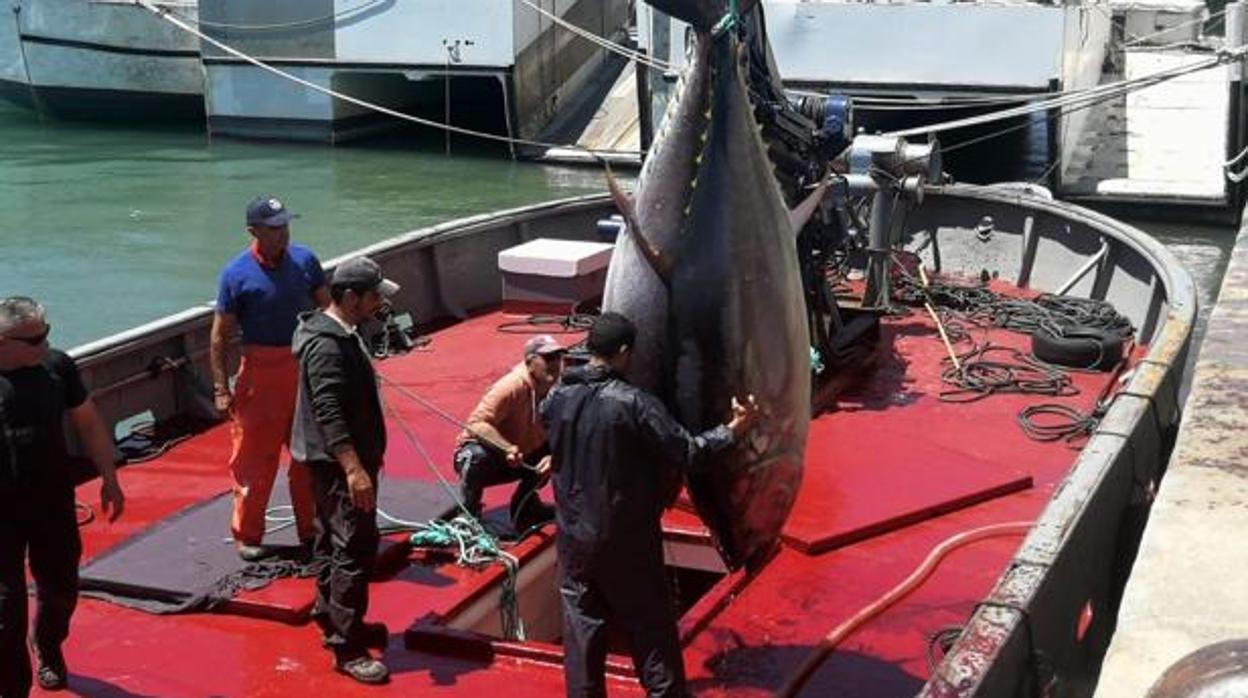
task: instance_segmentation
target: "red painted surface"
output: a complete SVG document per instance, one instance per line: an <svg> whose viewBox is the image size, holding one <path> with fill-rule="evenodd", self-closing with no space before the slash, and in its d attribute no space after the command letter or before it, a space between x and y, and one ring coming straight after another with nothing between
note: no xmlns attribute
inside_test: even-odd
<svg viewBox="0 0 1248 698"><path fill-rule="evenodd" d="M829 630L903 579L935 545L949 536L984 524L1036 517L1077 454L1063 444L1028 440L1013 421L1020 407L1040 400L1004 395L962 406L938 402L939 364L944 351L927 319L917 316L887 321L893 348L864 387L815 422L807 452L807 477L797 526L827 532L816 513L825 512L831 521L896 521L898 511L911 511L992 485L1030 476L1034 486L914 522L817 555L788 546L746 584L725 580L732 593L703 600L681 624L689 636L685 656L692 687L702 695L765 695L774 691ZM370 619L387 622L393 637L385 658L395 672L391 686L363 688L333 673L316 628L221 614L158 617L84 598L66 649L71 672L70 694L98 696L501 695L513 698L562 694L561 671L548 663L501 655L475 661L405 649L402 631L422 616L446 616L497 579L499 571L413 564L374 584ZM802 695L891 696L912 695L928 675L925 651L929 635L945 626L964 623L978 599L986 595L1020 541L998 538L956 551L920 589L856 632L818 669ZM381 363L381 373L454 415L465 416L486 387L517 360L526 335L497 332L503 316L490 313L438 332L428 349ZM219 427L179 445L156 461L122 470L129 501L125 518L113 525L97 520L82 529L88 555L96 555L165 516L227 489L228 435ZM453 481L450 457L457 428L389 388L384 396L399 417L391 424L387 471L391 476L435 478L421 450L427 451L441 476ZM1107 377L1076 373L1081 395L1056 401L1087 408ZM705 530L688 512L671 511L664 525L696 540ZM297 584L272 587L259 595L306 600L310 590ZM612 695L640 695L633 681L613 681ZM506 505L506 487L487 492L487 507ZM1024 347L1026 339L993 330L992 340ZM81 501L98 501L97 487L89 483L78 490ZM532 656L541 657L550 647L534 647Z"/></svg>

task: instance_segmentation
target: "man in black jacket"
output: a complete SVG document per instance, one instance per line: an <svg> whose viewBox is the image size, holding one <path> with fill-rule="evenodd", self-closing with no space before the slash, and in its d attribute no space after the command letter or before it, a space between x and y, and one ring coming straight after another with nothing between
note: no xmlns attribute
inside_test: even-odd
<svg viewBox="0 0 1248 698"><path fill-rule="evenodd" d="M357 326L380 310L385 298L400 290L397 284L384 278L378 265L366 256L347 260L337 268L330 283L331 304L326 310L302 314L294 334L293 349L300 361L300 382L290 448L293 458L310 465L317 512L316 558L322 565L317 581L317 600L313 615L323 633L324 644L334 652L334 668L363 683L385 683L390 675L386 666L370 654L368 647L384 647L388 634L384 625L364 623L368 605L368 584L380 540L374 512L379 472L386 445L386 434L376 375Z"/></svg>
<svg viewBox="0 0 1248 698"><path fill-rule="evenodd" d="M650 696L684 696L686 689L676 621L665 572L660 523L667 469L687 470L705 466L705 456L728 447L752 425L756 410L751 397L744 406L734 400L732 421L697 436L690 435L655 397L624 381L637 328L622 315L605 312L592 326L587 341L592 360L586 367L566 371L561 382L539 408L550 443L559 537L560 585L564 624L565 676L568 696L605 696L604 670L608 621L621 624L629 637L636 673Z"/></svg>

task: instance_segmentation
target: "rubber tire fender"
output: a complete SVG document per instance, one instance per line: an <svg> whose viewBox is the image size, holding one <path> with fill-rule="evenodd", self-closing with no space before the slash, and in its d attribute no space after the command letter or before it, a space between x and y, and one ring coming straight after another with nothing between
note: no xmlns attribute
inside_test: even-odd
<svg viewBox="0 0 1248 698"><path fill-rule="evenodd" d="M1032 336L1032 352L1036 358L1048 363L1073 368L1107 371L1113 369L1123 358L1124 338L1119 334L1092 327L1076 326L1065 329L1060 337L1052 334L1046 329L1039 329Z"/></svg>

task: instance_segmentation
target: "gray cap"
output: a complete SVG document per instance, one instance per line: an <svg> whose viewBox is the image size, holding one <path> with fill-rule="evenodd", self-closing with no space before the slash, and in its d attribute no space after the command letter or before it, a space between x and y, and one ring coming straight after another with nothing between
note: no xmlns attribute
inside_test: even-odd
<svg viewBox="0 0 1248 698"><path fill-rule="evenodd" d="M334 271L330 285L337 287L351 287L375 290L383 296L391 297L401 289L400 285L384 277L378 264L366 256L361 256L348 259L338 265Z"/></svg>
<svg viewBox="0 0 1248 698"><path fill-rule="evenodd" d="M543 334L531 338L525 343L524 350L524 356L529 357L535 355L545 355L561 353L567 349L552 336L548 334Z"/></svg>

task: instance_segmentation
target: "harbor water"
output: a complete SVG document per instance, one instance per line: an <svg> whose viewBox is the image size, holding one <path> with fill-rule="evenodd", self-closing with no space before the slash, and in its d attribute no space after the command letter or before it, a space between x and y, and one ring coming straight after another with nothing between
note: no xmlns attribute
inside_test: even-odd
<svg viewBox="0 0 1248 698"><path fill-rule="evenodd" d="M292 236L327 259L419 227L493 210L604 190L603 176L596 168L567 168L511 161L499 148L456 139L448 158L440 134L406 132L381 140L339 147L208 139L200 129L115 128L63 122L43 122L27 111L0 103L0 295L31 295L47 305L55 345L70 348L213 299L219 268L248 243L242 216L247 200L262 193L278 196L301 217L292 224ZM1161 239L1191 271L1199 287L1203 318L1212 305L1235 235L1234 227L1131 221Z"/></svg>

